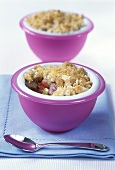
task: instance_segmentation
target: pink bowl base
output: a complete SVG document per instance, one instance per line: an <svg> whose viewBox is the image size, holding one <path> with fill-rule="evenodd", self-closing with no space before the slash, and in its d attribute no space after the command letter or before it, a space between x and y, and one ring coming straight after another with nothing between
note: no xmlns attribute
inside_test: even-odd
<svg viewBox="0 0 115 170"><path fill-rule="evenodd" d="M51 39L44 36L38 38L38 37L28 33L29 32L25 32L27 41L31 49L37 57L41 59L41 60L46 62L49 61L55 61L59 62L68 61L74 58L80 52L84 45L86 41L87 35L86 33L86 35L75 38L71 38L67 39L68 40L62 38L58 39Z"/></svg>
<svg viewBox="0 0 115 170"><path fill-rule="evenodd" d="M78 104L62 105L61 106L54 104L53 105L41 103L39 104L36 102L30 100L20 95L19 94L19 99L22 107L27 116L29 117L32 122L33 122L41 128L47 131L58 133L65 132L70 130L76 127L84 121L91 113L96 101L96 99Z"/></svg>

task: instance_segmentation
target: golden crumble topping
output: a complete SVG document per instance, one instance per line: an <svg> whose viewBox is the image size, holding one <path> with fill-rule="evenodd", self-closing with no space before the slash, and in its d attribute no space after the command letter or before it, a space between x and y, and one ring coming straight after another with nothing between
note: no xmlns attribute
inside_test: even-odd
<svg viewBox="0 0 115 170"><path fill-rule="evenodd" d="M50 95L59 96L69 96L81 93L91 88L92 84L89 77L88 78L87 72L83 69L85 68L78 68L73 64L69 62L64 62L64 63L58 66L57 65L41 66L40 64L33 67L34 68L30 70L24 74L25 82L26 86L31 89L39 93Z"/></svg>
<svg viewBox="0 0 115 170"><path fill-rule="evenodd" d="M74 13L70 13L64 12L60 10L49 10L47 11L39 12L27 17L26 21L30 24L29 25L36 29L49 32L58 33L66 33L78 30L84 25L83 22L83 15L81 15Z"/></svg>

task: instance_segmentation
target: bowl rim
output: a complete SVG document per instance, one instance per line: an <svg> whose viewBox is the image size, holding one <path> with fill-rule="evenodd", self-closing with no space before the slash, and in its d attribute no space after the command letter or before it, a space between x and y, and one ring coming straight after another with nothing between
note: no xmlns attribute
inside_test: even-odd
<svg viewBox="0 0 115 170"><path fill-rule="evenodd" d="M105 81L101 75L96 71L91 68L88 67L80 64L74 63L72 64L78 65L78 66L86 68L90 70L96 74L100 82L100 85L98 89L93 93L85 97L82 97L78 99L64 100L54 100L46 99L34 96L25 92L18 86L17 79L19 74L26 69L32 66L39 64L51 63L53 62L39 62L37 63L31 64L24 67L20 69L14 73L11 79L11 85L16 92L17 92L19 96L20 95L26 98L35 102L50 104L61 105L65 105L79 103L85 102L95 99L104 91L105 87Z"/></svg>
<svg viewBox="0 0 115 170"><path fill-rule="evenodd" d="M100 82L98 78L95 73L88 69L83 67L87 73L88 77L90 77L90 81L94 83L93 84L92 87L88 90L84 92L79 94L80 95L64 96L57 96L59 97L55 96L43 95L44 94L37 93L31 90L27 87L26 88L25 83L24 76L23 76L25 72L29 72L27 71L33 69L33 66L30 66L32 67L27 67L29 68L25 69L20 73L19 74L17 78L17 83L20 89L21 89L25 92L33 96L37 96L35 97L51 100L70 100L82 98L86 96L88 96L93 93L99 88ZM45 67L51 65L59 66L60 65L64 63L62 62L52 62L50 63L42 63L41 66ZM77 68L81 68L81 66L77 65L76 66Z"/></svg>
<svg viewBox="0 0 115 170"><path fill-rule="evenodd" d="M88 17L84 16L85 19L88 20L89 24L89 27L85 30L82 32L78 33L74 34L76 33L72 34L67 34L69 35L65 34L60 35L52 34L53 35L49 34L38 33L31 30L24 25L24 20L29 16L36 13L35 11L34 13L28 14L23 17L20 21L19 24L22 29L27 33L31 34L31 35L44 38L61 39L73 38L80 37L84 35L86 35L90 32L91 32L94 27L94 24L93 23Z"/></svg>

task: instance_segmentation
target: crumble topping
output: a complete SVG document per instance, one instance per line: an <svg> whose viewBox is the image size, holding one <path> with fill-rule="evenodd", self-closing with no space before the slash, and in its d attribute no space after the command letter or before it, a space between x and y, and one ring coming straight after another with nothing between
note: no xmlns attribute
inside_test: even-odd
<svg viewBox="0 0 115 170"><path fill-rule="evenodd" d="M92 84L93 84L87 74L87 73L84 68L78 68L73 64L69 62L64 62L64 63L58 66L56 65L43 66L39 64L35 66L24 74L25 84L28 88L39 93L48 95L59 96L67 96L76 95L84 92L91 88Z"/></svg>
<svg viewBox="0 0 115 170"><path fill-rule="evenodd" d="M44 11L36 13L30 16L28 16L26 20L29 25L36 29L47 32L60 33L65 33L72 32L78 30L82 27L84 26L83 20L84 16L82 14L70 13L65 12L60 10L47 10L49 11Z"/></svg>

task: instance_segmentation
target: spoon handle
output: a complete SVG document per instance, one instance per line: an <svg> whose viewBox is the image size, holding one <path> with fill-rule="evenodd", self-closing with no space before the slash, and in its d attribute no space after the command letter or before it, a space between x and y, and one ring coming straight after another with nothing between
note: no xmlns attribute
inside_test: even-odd
<svg viewBox="0 0 115 170"><path fill-rule="evenodd" d="M79 142L75 143L76 142L70 143L65 143L62 142L58 143L50 143L40 144L36 144L36 149L38 149L48 146L62 145L63 146L72 146L77 148L78 149L85 149L98 151L105 152L109 150L109 146L108 148L106 145L98 143L77 143Z"/></svg>

